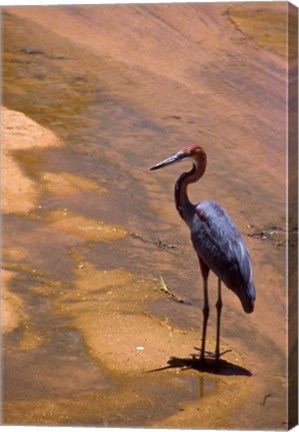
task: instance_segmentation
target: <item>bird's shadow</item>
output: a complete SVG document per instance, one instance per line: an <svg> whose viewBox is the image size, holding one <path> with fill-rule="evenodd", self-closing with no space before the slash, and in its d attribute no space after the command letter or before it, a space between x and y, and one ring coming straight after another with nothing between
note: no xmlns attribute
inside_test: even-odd
<svg viewBox="0 0 299 432"><path fill-rule="evenodd" d="M186 358L171 357L168 361L166 366L148 371L149 372L156 372L169 369L173 369L178 368L182 370L187 370L191 369L216 375L233 376L233 375L246 376L252 376L252 373L247 369L241 366L232 363L222 359L218 359L217 361L213 358L206 357L204 362L201 361L198 355L192 354L190 357Z"/></svg>

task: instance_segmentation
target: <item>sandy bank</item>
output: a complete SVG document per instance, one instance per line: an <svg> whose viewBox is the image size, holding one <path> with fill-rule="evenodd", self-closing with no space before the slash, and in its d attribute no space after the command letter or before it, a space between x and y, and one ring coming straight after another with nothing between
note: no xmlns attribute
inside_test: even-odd
<svg viewBox="0 0 299 432"><path fill-rule="evenodd" d="M19 164L15 159L15 154L20 150L26 150L37 147L42 148L57 146L61 145L61 143L55 134L35 122L22 113L8 109L3 107L1 113L1 129L2 151L1 163L2 177L2 211L5 213L25 213L36 207L39 197L40 189L39 185L27 176L21 168Z"/></svg>
<svg viewBox="0 0 299 432"><path fill-rule="evenodd" d="M1 160L2 182L2 197L1 204L3 213L25 213L33 209L37 206L39 197L39 185L27 176L16 161L14 156L17 151L37 147L42 148L61 145L61 143L54 133L41 126L22 113L18 112L2 107L1 114L1 131L2 151ZM2 329L5 333L14 330L25 319L25 314L23 311L23 302L20 297L9 290L9 285L11 281L16 275L16 273L4 271L2 277L2 296L3 302L2 307L3 314ZM10 256L23 256L22 251L9 251ZM9 252L4 251L4 256Z"/></svg>

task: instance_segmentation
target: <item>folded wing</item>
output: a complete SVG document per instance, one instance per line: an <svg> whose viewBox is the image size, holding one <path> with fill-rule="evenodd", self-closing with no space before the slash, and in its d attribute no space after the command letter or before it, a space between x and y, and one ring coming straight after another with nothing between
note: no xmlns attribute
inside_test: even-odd
<svg viewBox="0 0 299 432"><path fill-rule="evenodd" d="M191 239L194 247L198 255L206 264L225 284L230 289L238 296L245 312L249 313L253 311L255 298L255 289L252 274L251 263L248 251L244 242L236 226L227 213L215 201L204 201L196 206L191 225Z"/></svg>

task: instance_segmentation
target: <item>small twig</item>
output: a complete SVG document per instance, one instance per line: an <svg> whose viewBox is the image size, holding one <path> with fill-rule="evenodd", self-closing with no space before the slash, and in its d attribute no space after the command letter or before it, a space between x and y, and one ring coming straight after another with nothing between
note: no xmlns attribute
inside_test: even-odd
<svg viewBox="0 0 299 432"><path fill-rule="evenodd" d="M164 251L177 254L180 252L173 250L174 249L178 247L175 244L169 243L164 242L158 238L157 240L143 238L142 236L136 233L130 232L130 236L134 239L136 239L140 240L144 243L149 243L153 244L157 246Z"/></svg>
<svg viewBox="0 0 299 432"><path fill-rule="evenodd" d="M158 247L162 249L167 251L168 252L174 253L178 253L177 251L171 250L176 248L178 247L174 244L170 243L169 244L165 242L164 242L158 238Z"/></svg>
<svg viewBox="0 0 299 432"><path fill-rule="evenodd" d="M185 330L174 327L171 326L164 321L162 321L156 317L151 314L144 311L143 313L148 317L152 319L162 326L168 329L169 331L183 333L181 334L186 334L186 332Z"/></svg>
<svg viewBox="0 0 299 432"><path fill-rule="evenodd" d="M279 226L277 225L272 224L262 227L255 227L254 225L250 225L246 226L250 229L250 231L247 236L257 239L274 241L274 245L277 247L282 246L285 244L286 231L284 227Z"/></svg>
<svg viewBox="0 0 299 432"><path fill-rule="evenodd" d="M176 301L180 303L184 303L184 300L180 297L174 293L169 290L162 276L160 274L160 290L165 293L171 297Z"/></svg>
<svg viewBox="0 0 299 432"><path fill-rule="evenodd" d="M135 233L130 233L130 236L133 238L138 239L144 242L144 243L148 243L150 241L146 239L145 239L141 236Z"/></svg>
<svg viewBox="0 0 299 432"><path fill-rule="evenodd" d="M276 396L272 393L269 393L265 395L263 399L263 401L261 405L264 406L265 406L266 402L266 400L270 397Z"/></svg>
<svg viewBox="0 0 299 432"><path fill-rule="evenodd" d="M168 330L173 331L173 327L172 327L165 322L160 320L154 316L146 312L144 312L144 314L160 324L161 325L167 328Z"/></svg>

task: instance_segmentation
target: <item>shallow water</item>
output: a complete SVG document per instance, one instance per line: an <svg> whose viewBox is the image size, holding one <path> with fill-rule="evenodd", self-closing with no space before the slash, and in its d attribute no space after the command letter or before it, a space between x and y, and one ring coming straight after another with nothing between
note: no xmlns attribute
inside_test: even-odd
<svg viewBox="0 0 299 432"><path fill-rule="evenodd" d="M285 255L282 238L277 239L285 224L285 186L284 121L284 60L279 54L259 48L242 36L218 4L207 12L206 6L195 8L197 15L219 29L227 29L227 55L219 59L220 40L211 40L210 58L205 45L202 52L206 57L202 69L196 69L198 60L189 58L188 68L176 80L167 70L155 71L155 65L147 65L147 51L140 66L134 58L123 59L115 45L110 56L104 51L111 41L102 39L102 52L87 37L84 45L72 35L50 30L38 9L9 9L4 13L3 104L10 109L23 112L38 123L55 132L62 142L61 146L13 150L11 154L22 170L38 187L38 204L26 213L4 215L4 268L11 273L9 289L21 299L22 320L17 328L4 337L4 423L122 426L273 428L286 428L285 336ZM222 331L223 348L234 349L217 375L212 370L199 370L190 356L200 341L201 315L201 296L198 263L189 241L189 234L177 215L172 201L173 183L181 168L151 174L148 167L195 139L200 140L207 150L209 161L206 177L189 192L194 199L214 198L229 210L245 238L252 255L258 295L256 312L250 317L244 315L232 293L226 291ZM130 20L137 10L151 22L154 11L173 22L172 11L159 6L122 9ZM92 27L92 9L64 8L59 11L82 26L88 16ZM182 304L159 290L160 274L174 293L184 299ZM207 348L214 347L215 312L211 311ZM276 234L263 240L249 235L256 227ZM211 302L216 300L216 280L211 276ZM105 13L93 15L105 24ZM189 51L195 53L192 39L187 44ZM192 11L192 6L185 6L186 18ZM180 361L170 364L172 356ZM51 7L49 16L58 9ZM212 415L216 405L218 414Z"/></svg>

